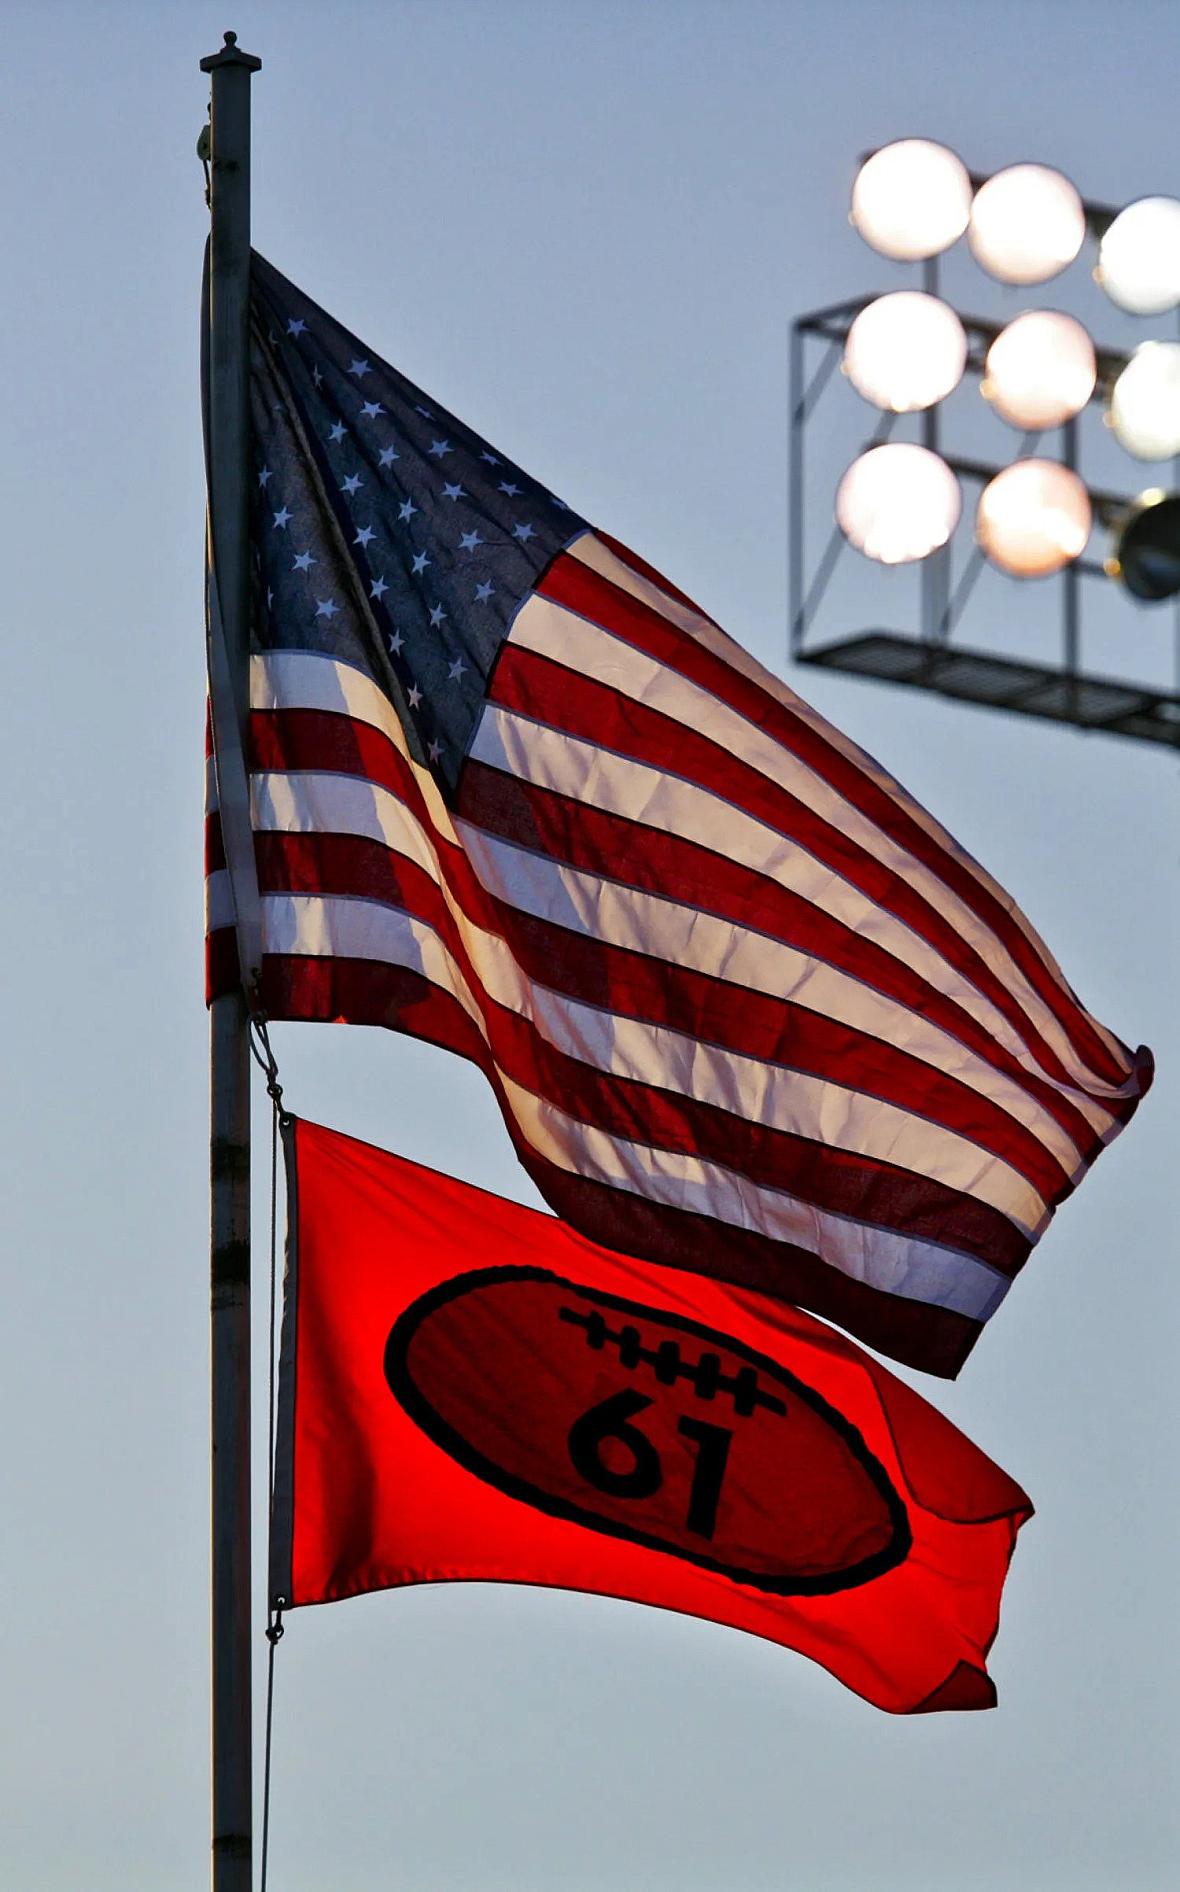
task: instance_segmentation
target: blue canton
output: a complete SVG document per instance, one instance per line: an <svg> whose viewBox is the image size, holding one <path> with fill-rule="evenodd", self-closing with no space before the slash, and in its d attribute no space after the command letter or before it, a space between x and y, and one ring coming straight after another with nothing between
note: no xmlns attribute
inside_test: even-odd
<svg viewBox="0 0 1180 1892"><path fill-rule="evenodd" d="M255 453L253 519L257 590L253 637L256 650L320 652L369 674L396 707L414 759L430 767L448 800L452 798L495 660L517 612L557 553L588 529L585 521L376 355L255 253L252 264L251 406Z"/></svg>

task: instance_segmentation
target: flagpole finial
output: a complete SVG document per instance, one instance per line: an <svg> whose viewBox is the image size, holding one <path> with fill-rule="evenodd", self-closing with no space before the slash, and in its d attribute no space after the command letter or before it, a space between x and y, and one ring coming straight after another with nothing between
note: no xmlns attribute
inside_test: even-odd
<svg viewBox="0 0 1180 1892"><path fill-rule="evenodd" d="M229 66L242 66L253 72L259 71L263 62L258 57L244 52L238 47L236 32L226 31L224 35L224 45L217 53L207 56L200 61L200 70L208 72Z"/></svg>

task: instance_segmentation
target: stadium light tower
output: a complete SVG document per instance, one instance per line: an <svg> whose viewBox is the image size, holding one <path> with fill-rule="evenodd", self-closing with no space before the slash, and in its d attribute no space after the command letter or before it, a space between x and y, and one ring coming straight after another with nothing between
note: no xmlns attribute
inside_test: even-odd
<svg viewBox="0 0 1180 1892"><path fill-rule="evenodd" d="M1180 747L1180 493L1160 484L1140 491L1134 463L1169 461L1180 455L1180 342L1153 337L1131 351L1099 346L1075 316L1033 303L1003 322L990 322L953 307L940 292L940 258L963 238L975 262L996 280L1031 293L1075 267L1090 248L1094 278L1120 310L1150 319L1180 308L1180 201L1164 197L1141 198L1121 211L1083 199L1069 180L1045 165L1020 163L986 177L971 174L954 152L926 140L905 138L865 157L853 182L850 221L876 253L918 269L914 287L859 297L796 319L791 344L790 620L795 660L935 691L980 704ZM989 565L1015 581L1049 580L1059 595L1060 656L1051 663L1021 648L968 647L959 636L980 575ZM871 435L823 494L822 505L835 521L821 556L807 569L807 428L837 366L878 417ZM1145 678L1093 674L1083 666L1083 599L1098 585L1128 613L1127 649L1143 648L1149 621L1131 616L1138 606L1174 601L1176 671L1167 688ZM920 574L918 626L818 634L816 621L837 566L848 549L885 567L916 566ZM950 418L942 408L963 381L975 383L993 413L1020 436L1006 464L948 450ZM1129 491L1110 491L1087 480L1080 464L1086 414L1099 414L1126 455ZM1087 553L1095 530L1109 537L1105 558Z"/></svg>

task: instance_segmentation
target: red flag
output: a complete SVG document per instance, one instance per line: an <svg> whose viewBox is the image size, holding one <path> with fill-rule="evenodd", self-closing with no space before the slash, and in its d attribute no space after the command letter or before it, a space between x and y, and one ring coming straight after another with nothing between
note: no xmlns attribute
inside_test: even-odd
<svg viewBox="0 0 1180 1892"><path fill-rule="evenodd" d="M868 1700L894 1713L995 1705L986 1662L1015 1535L1033 1508L1021 1489L935 1410L850 1342L811 1317L751 1292L602 1249L555 1220L313 1124L298 1122L288 1134L290 1225L271 1558L271 1593L288 1608L411 1583L469 1579L530 1583L605 1594L694 1614L756 1633L813 1657Z"/></svg>

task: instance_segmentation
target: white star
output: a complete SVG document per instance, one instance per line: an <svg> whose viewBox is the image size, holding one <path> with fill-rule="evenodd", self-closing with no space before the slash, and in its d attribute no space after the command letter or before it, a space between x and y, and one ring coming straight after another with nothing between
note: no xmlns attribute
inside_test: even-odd
<svg viewBox="0 0 1180 1892"><path fill-rule="evenodd" d="M394 447L390 446L382 450L379 457L379 465L384 468L389 466L400 457Z"/></svg>
<svg viewBox="0 0 1180 1892"><path fill-rule="evenodd" d="M459 681L466 672L467 666L462 662L461 658L457 658L449 667L448 671L448 675L452 680Z"/></svg>
<svg viewBox="0 0 1180 1892"><path fill-rule="evenodd" d="M285 529L290 518L294 515L284 506L282 509L274 514L274 527L281 529Z"/></svg>
<svg viewBox="0 0 1180 1892"><path fill-rule="evenodd" d="M461 484L444 483L443 497L452 501L456 501L461 498L466 496Z"/></svg>
<svg viewBox="0 0 1180 1892"><path fill-rule="evenodd" d="M287 329L287 333L292 336L297 337L306 332L307 326L305 321L301 318L292 318L288 320Z"/></svg>
<svg viewBox="0 0 1180 1892"><path fill-rule="evenodd" d="M398 655L402 650L404 641L400 631L395 631L388 639L388 646L391 654Z"/></svg>
<svg viewBox="0 0 1180 1892"><path fill-rule="evenodd" d="M264 491L273 475L272 471L267 466L263 466L258 475L258 486Z"/></svg>
<svg viewBox="0 0 1180 1892"><path fill-rule="evenodd" d="M523 543L528 541L531 537L536 536L532 524L525 524L517 525L514 529L513 536Z"/></svg>
<svg viewBox="0 0 1180 1892"><path fill-rule="evenodd" d="M497 456L485 450L480 455L481 460L491 466L496 466L501 463Z"/></svg>
<svg viewBox="0 0 1180 1892"><path fill-rule="evenodd" d="M313 365L312 373L314 386L318 389L322 383L323 377L318 365Z"/></svg>
<svg viewBox="0 0 1180 1892"><path fill-rule="evenodd" d="M445 613L440 605L436 605L431 611L429 615L429 620L431 627L436 628L442 624L445 620Z"/></svg>
<svg viewBox="0 0 1180 1892"><path fill-rule="evenodd" d="M500 482L498 490L510 497L514 497L519 496L521 489L512 482Z"/></svg>
<svg viewBox="0 0 1180 1892"><path fill-rule="evenodd" d="M408 498L398 509L398 516L400 520L408 523L411 518L416 514L419 509L415 507Z"/></svg>
<svg viewBox="0 0 1180 1892"><path fill-rule="evenodd" d="M377 402L365 402L362 407L362 413L365 418L374 419L385 412L384 406Z"/></svg>
<svg viewBox="0 0 1180 1892"><path fill-rule="evenodd" d="M486 602L493 596L494 588L490 582L484 582L477 586L474 593L475 601L482 602Z"/></svg>
<svg viewBox="0 0 1180 1892"><path fill-rule="evenodd" d="M310 567L318 562L308 550L295 557L292 569L305 572L309 571Z"/></svg>
<svg viewBox="0 0 1180 1892"><path fill-rule="evenodd" d="M389 588L382 575L372 581L370 592L370 596L377 599L381 599Z"/></svg>
<svg viewBox="0 0 1180 1892"><path fill-rule="evenodd" d="M369 543L375 535L374 529L366 527L359 529L353 543L367 548Z"/></svg>
<svg viewBox="0 0 1180 1892"><path fill-rule="evenodd" d="M422 698L421 692L415 684L411 686L407 694L407 700L410 707L416 710L420 705Z"/></svg>
<svg viewBox="0 0 1180 1892"><path fill-rule="evenodd" d="M437 741L432 741L428 747L428 754L430 762L436 764L440 760L442 751L441 746Z"/></svg>
<svg viewBox="0 0 1180 1892"><path fill-rule="evenodd" d="M567 503L553 495L549 495L552 504L560 510L565 511L570 510Z"/></svg>
<svg viewBox="0 0 1180 1892"><path fill-rule="evenodd" d="M431 443L429 451L432 457L437 457L441 459L453 451L451 444L444 440L437 440Z"/></svg>
<svg viewBox="0 0 1180 1892"><path fill-rule="evenodd" d="M461 536L461 547L464 551L471 552L484 542L478 532L474 530Z"/></svg>
<svg viewBox="0 0 1180 1892"><path fill-rule="evenodd" d="M354 358L351 363L347 372L359 379L363 379L365 375L371 371L368 359L358 359Z"/></svg>
<svg viewBox="0 0 1180 1892"><path fill-rule="evenodd" d="M343 421L338 421L331 429L328 437L331 442L338 442L343 439L346 430Z"/></svg>
<svg viewBox="0 0 1180 1892"><path fill-rule="evenodd" d="M412 562L411 569L414 574L421 574L431 563L425 553L419 553Z"/></svg>
<svg viewBox="0 0 1180 1892"><path fill-rule="evenodd" d="M341 485L341 491L354 495L359 490L363 483L359 475L355 474L346 478Z"/></svg>
<svg viewBox="0 0 1180 1892"><path fill-rule="evenodd" d="M428 419L433 419L433 415L421 405L416 405L415 410L418 414Z"/></svg>
<svg viewBox="0 0 1180 1892"><path fill-rule="evenodd" d="M316 618L322 617L330 621L339 611L339 607L332 598L323 601L317 600Z"/></svg>

